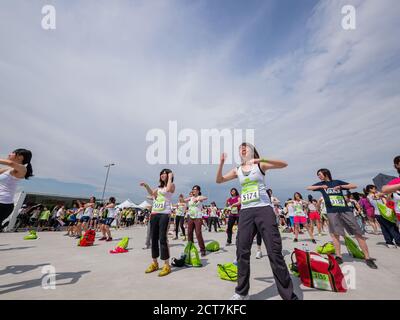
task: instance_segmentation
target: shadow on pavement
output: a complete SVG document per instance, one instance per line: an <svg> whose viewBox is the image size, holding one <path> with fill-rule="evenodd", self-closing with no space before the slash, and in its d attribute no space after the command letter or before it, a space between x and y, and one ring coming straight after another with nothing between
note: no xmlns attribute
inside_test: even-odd
<svg viewBox="0 0 400 320"><path fill-rule="evenodd" d="M0 249L0 253L1 252L16 250L20 250L24 249L35 248L35 246L30 246L28 247L17 247L4 249Z"/></svg>
<svg viewBox="0 0 400 320"><path fill-rule="evenodd" d="M5 269L1 270L0 271L0 277L1 275L10 274L19 274L31 271L43 266L50 265L50 263L42 263L44 264L32 265L21 265L7 266Z"/></svg>
<svg viewBox="0 0 400 320"><path fill-rule="evenodd" d="M275 297L280 297L275 283L274 277L262 277L260 278L255 278L255 280L262 281L269 283L273 284L272 285L263 290L256 294L251 295L250 298L252 300L264 300ZM299 300L303 300L304 296L302 291L300 287L301 282L299 278L295 277L291 277L293 284L294 291L297 296Z"/></svg>
<svg viewBox="0 0 400 320"><path fill-rule="evenodd" d="M1 291L0 290L0 295L5 294L16 291L30 289L36 287L42 287L43 283L45 285L49 284L47 282L42 280L46 279L50 276L45 274L41 278L13 283L4 285L0 285L0 289L6 289ZM77 283L82 276L83 275L91 271L82 271L80 272L74 272L56 273L55 278L56 276L56 286L71 285ZM60 283L58 282L69 279L71 279L66 283Z"/></svg>

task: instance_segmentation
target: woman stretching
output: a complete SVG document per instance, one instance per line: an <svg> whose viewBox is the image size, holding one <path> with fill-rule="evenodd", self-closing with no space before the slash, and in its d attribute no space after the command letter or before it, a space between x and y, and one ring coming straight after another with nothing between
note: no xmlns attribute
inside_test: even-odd
<svg viewBox="0 0 400 320"><path fill-rule="evenodd" d="M0 168L0 232L2 229L2 222L14 211L14 197L17 187L18 182L24 179L29 179L29 177L33 176L31 163L32 155L31 151L24 149L17 149L10 153L7 159L0 159L0 165L6 166L6 168Z"/></svg>
<svg viewBox="0 0 400 320"><path fill-rule="evenodd" d="M143 182L141 184L153 198L152 212L150 218L150 231L152 255L153 263L146 269L145 273L150 273L159 270L158 257L164 260L164 266L158 276L165 276L171 273L171 269L169 261L170 256L167 236L172 206L171 201L172 195L175 191L175 186L173 182L173 174L171 170L167 169L163 169L160 173L159 184L158 188L152 190L149 185Z"/></svg>
<svg viewBox="0 0 400 320"><path fill-rule="evenodd" d="M284 162L279 160L261 159L257 151L254 146L248 143L242 143L239 150L242 164L223 175L222 171L226 158L225 154L222 155L216 178L216 183L224 183L234 179L238 178L242 187L241 196L241 208L237 239L238 284L235 290L235 295L230 299L235 300L245 300L249 299L250 258L251 252L251 248L254 237L258 231L260 232L265 244L278 291L280 295L283 299L298 299L293 290L293 285L284 259L282 253L282 242L272 204L266 190L265 177L265 173L267 170L284 168L288 165Z"/></svg>

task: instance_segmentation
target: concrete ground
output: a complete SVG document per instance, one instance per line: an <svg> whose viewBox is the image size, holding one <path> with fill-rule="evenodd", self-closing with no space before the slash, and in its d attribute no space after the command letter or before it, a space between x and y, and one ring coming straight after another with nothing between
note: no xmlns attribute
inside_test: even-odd
<svg viewBox="0 0 400 320"><path fill-rule="evenodd" d="M134 226L128 229L114 231L114 241L110 242L97 241L99 233L93 247L78 247L76 239L64 236L64 232L40 232L37 240L23 240L24 233L0 233L0 299L147 299L183 299L214 300L229 299L234 292L235 283L222 280L217 275L217 264L231 262L235 259L235 245L225 247L226 233L203 232L205 241L217 240L223 248L218 252L209 254L202 259L203 268L174 268L171 274L162 278L158 277L157 273L145 274L144 271L150 263L150 250L143 250L146 231L144 226ZM296 293L302 299L308 300L313 299L400 299L400 249L390 249L385 247L382 235L368 235L367 240L372 257L377 259L378 270L371 269L362 261L351 258L343 245L344 266L353 266L355 273L355 288L345 293L336 293L308 288L301 285L299 279L292 276ZM256 246L254 242L251 260L250 299L262 300L269 299L280 299L273 278L271 269L263 247L263 259L255 260ZM308 241L306 235L301 235L299 243L293 243L293 234L282 233L283 245L283 254L288 265L294 247L302 248L302 243L307 243L311 250L315 249L315 245ZM55 267L57 281L55 290L42 288L43 268L46 264ZM123 236L130 236L129 253L113 255L109 253ZM185 243L181 240L170 240L171 257L179 257L183 251ZM319 244L329 241L329 237L325 235L317 239Z"/></svg>

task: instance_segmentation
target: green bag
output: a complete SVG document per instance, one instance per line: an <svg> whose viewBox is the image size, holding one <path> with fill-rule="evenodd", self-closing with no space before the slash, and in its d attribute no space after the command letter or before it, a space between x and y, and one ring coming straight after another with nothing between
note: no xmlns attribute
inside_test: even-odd
<svg viewBox="0 0 400 320"><path fill-rule="evenodd" d="M224 264L219 264L217 265L218 269L218 273L220 278L224 280L233 281L235 281L236 282L238 278L238 268L235 264L231 263L228 263Z"/></svg>
<svg viewBox="0 0 400 320"><path fill-rule="evenodd" d="M379 202L377 202L378 208L380 213L382 217L391 222L396 224L397 222L397 218L395 213L392 209L387 207L386 205Z"/></svg>
<svg viewBox="0 0 400 320"><path fill-rule="evenodd" d="M122 249L127 249L129 241L129 237L123 237L123 238L117 245L117 247L124 248Z"/></svg>
<svg viewBox="0 0 400 320"><path fill-rule="evenodd" d="M350 254L355 258L361 259L365 259L365 255L364 254L358 246L349 236L345 235L344 238L346 247L349 253Z"/></svg>
<svg viewBox="0 0 400 320"><path fill-rule="evenodd" d="M29 233L30 234L26 236L25 235L24 240L34 240L38 238L37 234L35 230L30 230Z"/></svg>
<svg viewBox="0 0 400 320"><path fill-rule="evenodd" d="M217 241L213 241L209 243L208 243L206 247L206 250L211 252L215 252L219 250L220 248L220 246L218 242Z"/></svg>
<svg viewBox="0 0 400 320"><path fill-rule="evenodd" d="M335 254L335 248L333 244L334 243L328 242L321 246L317 246L316 249L319 254Z"/></svg>
<svg viewBox="0 0 400 320"><path fill-rule="evenodd" d="M198 251L194 243L189 241L184 250L184 254L186 255L185 262L185 264L190 265L194 267L200 267L202 266Z"/></svg>

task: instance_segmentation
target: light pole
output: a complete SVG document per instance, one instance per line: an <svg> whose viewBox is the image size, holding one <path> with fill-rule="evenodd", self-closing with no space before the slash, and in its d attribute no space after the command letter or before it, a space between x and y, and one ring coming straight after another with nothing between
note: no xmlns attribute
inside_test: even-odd
<svg viewBox="0 0 400 320"><path fill-rule="evenodd" d="M106 187L107 182L109 174L110 168L110 167L116 165L113 163L111 163L106 165L103 167L107 167L107 171L106 178L103 191L102 197L102 201L104 204L104 198Z"/></svg>

